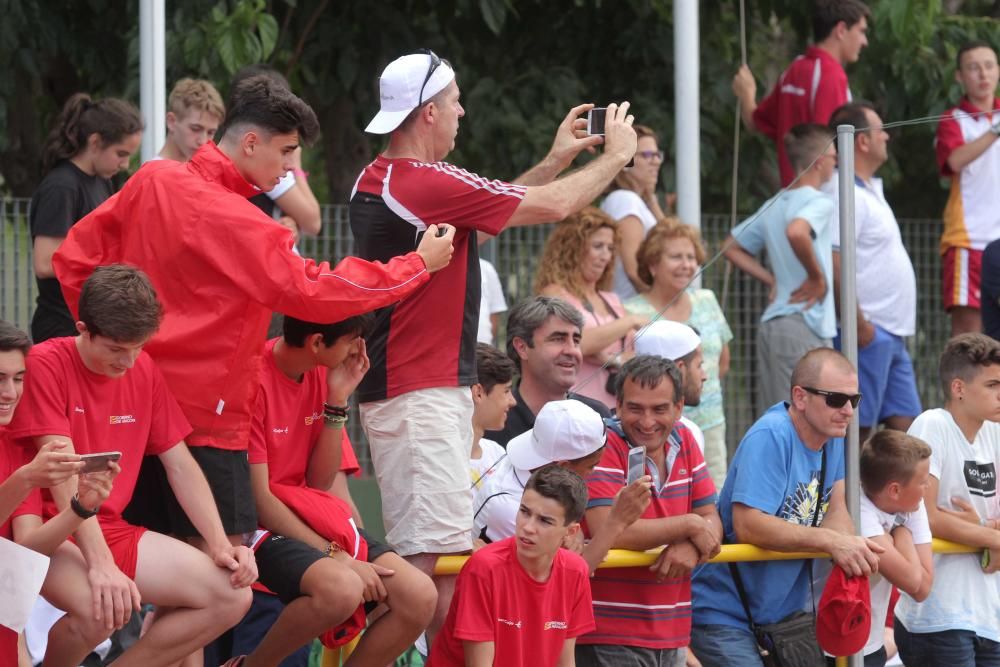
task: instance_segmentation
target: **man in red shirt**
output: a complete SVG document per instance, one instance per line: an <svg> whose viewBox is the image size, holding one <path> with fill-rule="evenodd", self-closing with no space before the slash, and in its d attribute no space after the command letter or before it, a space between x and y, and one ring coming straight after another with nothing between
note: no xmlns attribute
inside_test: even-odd
<svg viewBox="0 0 1000 667"><path fill-rule="evenodd" d="M347 643L365 628L366 612L381 606L383 610L367 628L351 656L360 665L390 665L418 637L432 617L437 595L431 579L380 543L373 540L354 522L350 505L328 492L341 466L347 402L369 366L362 335L370 331L373 317L368 313L333 324L315 324L285 316L282 337L267 342L249 450L250 472L261 527L254 539L262 583L275 592L286 605L265 636L243 624L235 630L237 647L251 642L243 667L274 664L319 634L328 647ZM257 627L268 625L263 618L253 624Z"/></svg>
<svg viewBox="0 0 1000 667"><path fill-rule="evenodd" d="M579 555L561 547L564 540L577 534L587 501L587 486L576 473L557 465L548 465L537 470L526 483L517 517L515 536L491 544L475 552L459 574L453 598L442 630L430 653L428 667L536 667L572 666L576 638L594 628L587 564Z"/></svg>
<svg viewBox="0 0 1000 667"><path fill-rule="evenodd" d="M597 629L580 638L576 652L577 666L586 667L615 664L673 665L690 641L691 571L719 552L723 528L716 509L716 492L701 452L690 431L678 421L684 406L680 371L672 361L654 355L639 355L623 364L617 398L617 418L608 426L608 442L601 461L588 478L589 498L586 520L587 533L599 532L610 516L615 497L626 484L630 448L645 448L645 472L653 479L652 500L640 518L618 535L613 547L640 551L665 546L657 562L650 568L598 569L591 582Z"/></svg>
<svg viewBox="0 0 1000 667"><path fill-rule="evenodd" d="M496 235L507 227L559 221L593 201L632 157L637 145L627 102L608 106L604 136L588 136L581 115L594 105L585 104L572 109L560 125L547 158L512 183L487 179L443 161L454 148L460 120L465 115L452 65L429 51L402 56L388 65L380 77L381 109L365 131L388 136L388 146L360 174L351 199L350 218L359 257L382 261L412 250L422 233L439 223L456 227L454 261L412 299L380 311L368 346L372 367L359 388L358 398L380 488L388 542L424 571L431 574L438 555L471 549L468 459L471 448L473 403L469 387L476 383L475 354L481 287L477 234ZM439 607L426 636L431 643L446 610L453 579L439 577ZM604 153L577 171L557 179L580 152L604 142Z"/></svg>
<svg viewBox="0 0 1000 667"><path fill-rule="evenodd" d="M10 427L10 437L24 439L42 449L52 441L69 439L68 450L79 454L119 450L122 471L107 501L91 512L76 499L77 482L72 478L47 493L42 515L47 519L70 506L80 516L90 515L74 532L75 544L65 556L88 581L91 589L63 586L60 581L47 580L42 593L53 605L81 617L101 611L109 627L122 625L141 600L169 609L115 663L123 666L171 664L197 650L243 617L251 601L250 584L258 577L253 555L246 547L229 544L205 477L182 440L192 431L152 359L141 349L158 328L161 308L148 278L132 266L115 265L98 268L83 286L79 306L78 336L52 339L35 347L27 359L24 404ZM129 524L120 516L134 490L143 455L158 455L165 468L170 487L208 545L205 553L181 541ZM78 664L94 646L73 624L56 625L50 634L47 655L52 664Z"/></svg>
<svg viewBox="0 0 1000 667"><path fill-rule="evenodd" d="M756 98L756 84L752 73L746 65L742 65L733 79L733 92L739 100L742 119L748 129L763 133L776 143L782 187L788 185L794 178L795 172L786 154L783 137L794 126L805 123L826 124L834 110L852 100L844 65L856 62L862 49L868 44L866 33L871 10L860 0L816 0L813 11L813 28L815 44L794 60L781 76L770 94L757 105Z"/></svg>
<svg viewBox="0 0 1000 667"><path fill-rule="evenodd" d="M292 152L315 136L319 128L312 110L285 88L263 75L242 81L232 95L219 146L209 141L186 164L163 160L146 163L121 191L76 225L52 261L72 312L81 286L96 266L122 262L141 268L154 284L164 308L163 323L147 346L193 429L187 441L210 482L226 532L237 545L240 534L256 529L246 453L265 335L272 310L311 320L336 321L395 302L411 294L450 260L453 229L438 239L436 227L414 251L380 265L349 257L335 268L304 259L292 251L293 239L289 231L271 221L246 199L263 190L270 190L289 169ZM193 539L199 532L167 493L168 523L162 529ZM162 508L149 512L157 518L165 513Z"/></svg>
<svg viewBox="0 0 1000 667"><path fill-rule="evenodd" d="M84 465L79 455L66 450L66 441L54 441L47 444L32 457L27 450L14 444L8 437L8 428L22 395L25 372L25 360L31 345L28 335L0 319L0 538L7 540L13 539L12 524L16 525L18 541L21 545L52 557L48 576L59 579L67 586L87 587L87 580L58 556L70 546L62 547L70 535L84 519L69 508L43 526L40 520L42 501L39 489L57 486L80 473ZM86 511L98 506L110 495L113 478L121 469L112 463L109 472L88 474L80 477L78 503ZM99 615L89 613L82 616L66 616L62 624L74 626L95 639L95 645L109 636L112 630ZM18 633L0 625L0 665L18 665Z"/></svg>

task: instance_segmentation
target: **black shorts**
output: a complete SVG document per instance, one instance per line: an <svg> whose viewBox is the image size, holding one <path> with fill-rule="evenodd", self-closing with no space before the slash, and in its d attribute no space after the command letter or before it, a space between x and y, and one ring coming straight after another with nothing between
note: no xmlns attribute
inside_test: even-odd
<svg viewBox="0 0 1000 667"><path fill-rule="evenodd" d="M191 453L203 471L211 489L226 535L239 535L257 530L257 519L254 497L251 488L247 452L220 449L211 447L190 447ZM167 478L165 469L157 456L148 456L144 459L133 497L124 514L127 521L163 533L183 538L199 536L198 532L177 500Z"/></svg>
<svg viewBox="0 0 1000 667"><path fill-rule="evenodd" d="M278 596L284 604L288 604L302 595L301 582L306 572L314 563L326 557L324 553L307 544L293 538L270 534L256 547L255 556L260 582ZM368 545L368 555L367 562L371 563L383 555L394 552L388 545L369 538L365 531L358 529ZM366 612L371 612L378 603L366 603Z"/></svg>

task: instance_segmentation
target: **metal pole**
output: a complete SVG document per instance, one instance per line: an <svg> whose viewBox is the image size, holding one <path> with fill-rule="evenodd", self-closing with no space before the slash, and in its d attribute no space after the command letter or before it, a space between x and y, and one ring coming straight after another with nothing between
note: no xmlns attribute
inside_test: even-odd
<svg viewBox="0 0 1000 667"><path fill-rule="evenodd" d="M854 367L858 367L856 268L855 201L855 181L854 152L855 126L846 124L837 126L837 136L840 243L840 294L841 350ZM845 450L845 470L846 504L854 522L855 532L860 534L859 422L856 414L849 426ZM863 667L863 657L859 654L848 658L849 667Z"/></svg>
<svg viewBox="0 0 1000 667"><path fill-rule="evenodd" d="M165 0L139 0L140 8L140 102L145 124L141 148L141 158L144 162L154 158L165 140L166 88L165 29Z"/></svg>
<svg viewBox="0 0 1000 667"><path fill-rule="evenodd" d="M699 99L699 21L697 0L674 0L675 85L675 145L676 183L678 199L677 212L682 221L697 228L701 228L700 183L700 132Z"/></svg>

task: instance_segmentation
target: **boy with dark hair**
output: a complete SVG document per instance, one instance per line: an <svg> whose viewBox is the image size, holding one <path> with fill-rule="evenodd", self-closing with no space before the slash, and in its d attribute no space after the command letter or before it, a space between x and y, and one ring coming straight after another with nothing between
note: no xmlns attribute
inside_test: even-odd
<svg viewBox="0 0 1000 667"><path fill-rule="evenodd" d="M756 341L756 353L759 376L758 413L787 397L792 372L799 358L815 347L829 347L836 333L836 318L834 306L831 226L838 222L831 219L833 199L819 189L831 178L836 164L833 131L823 125L809 123L793 126L784 138L788 158L798 180L791 189L783 190L766 202L757 213L733 228L724 245L726 259L770 288L773 298L762 314ZM761 251L765 251L773 271L768 271L757 257Z"/></svg>
<svg viewBox="0 0 1000 667"><path fill-rule="evenodd" d="M534 472L525 485L518 512L515 536L491 544L474 553L460 573L444 626L432 648L428 667L487 667L492 665L553 667L572 665L576 638L594 628L590 591L588 567L581 557L560 547L566 538L578 533L587 501L587 486L576 473L557 465L547 465Z"/></svg>
<svg viewBox="0 0 1000 667"><path fill-rule="evenodd" d="M471 387L474 405L473 418L473 441L470 463L473 489L480 487L487 477L494 473L499 462L505 455L505 449L495 441L483 437L485 430L499 430L504 427L508 412L516 403L512 393L512 381L516 369L513 361L497 348L485 343L477 343L477 364L478 382Z"/></svg>
<svg viewBox="0 0 1000 667"><path fill-rule="evenodd" d="M742 119L749 130L762 132L776 143L782 186L789 185L796 173L787 153L783 139L790 128L803 123L826 124L833 111L852 99L844 66L858 61L861 50L868 44L866 33L871 16L869 8L860 0L816 0L813 9L814 44L792 62L776 83L771 93L757 105L756 98L756 84L752 73L746 65L741 66L733 80L733 92L739 100Z"/></svg>
<svg viewBox="0 0 1000 667"><path fill-rule="evenodd" d="M1000 499L997 494L997 465L1000 460L1000 415L1000 343L984 335L971 333L953 337L946 345L939 363L939 378L946 397L944 408L927 410L917 417L907 432L931 445L930 476L923 496L933 536L981 548L986 553L962 554L933 554L934 581L927 599L921 603L903 594L896 606L895 638L903 663L933 667L1000 665L1000 564L1000 532L996 528L1000 513Z"/></svg>
<svg viewBox="0 0 1000 667"><path fill-rule="evenodd" d="M42 514L47 520L69 507L84 520L74 532L75 544L64 547L62 555L76 572L85 573L87 585L67 585L65 578L48 579L41 592L52 604L78 618L87 618L99 609L109 629L122 626L141 600L171 609L116 661L116 665L168 665L198 650L242 617L251 601L249 585L258 577L253 555L246 547L230 545L205 478L183 441L191 429L152 360L142 349L159 325L160 307L148 277L131 266L100 266L82 287L77 337L51 339L35 347L27 359L24 402L11 427L11 435L44 449L49 442L70 440L65 450L81 454L120 450L122 473L109 497L98 509L80 504L76 479L71 478L47 493ZM174 538L127 523L121 515L134 490L143 455L157 455L165 467L169 485L207 545L204 553ZM59 621L48 636L47 665L78 665L96 643L74 623Z"/></svg>
<svg viewBox="0 0 1000 667"><path fill-rule="evenodd" d="M302 141L312 140L319 128L312 110L284 87L261 75L242 82L234 91L219 146L207 141L186 165L164 160L146 163L121 191L75 226L53 261L71 310L76 310L80 287L97 266L121 261L143 269L156 287L165 312L161 327L147 347L194 430L187 441L212 486L227 535L238 545L241 534L256 529L246 454L265 332L273 310L308 320L337 321L393 303L411 294L451 259L451 232L437 238L437 227L431 226L416 251L382 265L348 257L335 268L304 259L293 252L291 233L267 220L246 198L271 189L291 167L290 157ZM171 515L169 532L192 539L199 533L181 512Z"/></svg>
<svg viewBox="0 0 1000 667"><path fill-rule="evenodd" d="M218 91L209 81L189 78L182 78L175 84L168 97L166 119L167 131L165 143L159 152L159 157L180 162L187 162L203 144L214 139L216 133L225 116L225 107Z"/></svg>
<svg viewBox="0 0 1000 667"><path fill-rule="evenodd" d="M69 508L43 525L37 515L41 514L42 499L38 489L56 486L81 472L84 465L79 455L65 450L66 442L50 442L31 458L27 450L8 440L8 428L22 395L25 372L25 359L31 346L28 336L9 323L0 319L0 538L7 540L15 538L12 526L16 526L19 543L26 547L51 556L49 576L70 578L63 585L87 586L86 579L81 575L74 578L73 571L67 571L65 560L55 555L83 519ZM113 463L108 472L80 476L78 503L85 508L96 508L109 496L113 478L121 469ZM81 617L75 616L67 617L66 624L74 624L82 631L100 641L112 632L103 619L91 613ZM0 625L0 665L14 665L18 663L18 633Z"/></svg>
<svg viewBox="0 0 1000 667"><path fill-rule="evenodd" d="M368 313L333 324L316 324L285 316L283 337L267 342L249 448L250 475L261 526L253 538L263 583L286 604L280 615L262 613L249 625L245 623L235 631L234 653L248 652L242 667L275 664L318 635L328 647L348 643L365 627L365 613L383 604L384 612L369 626L352 654L351 665L387 665L411 645L429 621L437 598L432 580L385 546L370 539L353 521L351 506L328 492L340 468L348 399L369 367L363 336L371 331L372 317Z"/></svg>
<svg viewBox="0 0 1000 667"><path fill-rule="evenodd" d="M962 45L957 52L955 77L964 93L958 105L945 112L937 128L935 147L940 175L951 180L950 194L943 213L944 229L941 240L943 304L951 319L951 334L982 331L980 307L987 302L981 296L982 261L984 248L999 236L998 193L1000 189L1000 115L1000 99L996 95L1000 74L996 51L987 41L972 41Z"/></svg>
<svg viewBox="0 0 1000 667"><path fill-rule="evenodd" d="M863 491L860 503L861 536L870 539L885 549L880 555L878 573L870 576L872 616L869 638L863 650L865 667L883 667L887 659L884 631L893 585L919 603L927 598L933 579L931 534L923 497L929 478L931 448L920 439L888 428L875 433L862 446L860 456L860 474Z"/></svg>

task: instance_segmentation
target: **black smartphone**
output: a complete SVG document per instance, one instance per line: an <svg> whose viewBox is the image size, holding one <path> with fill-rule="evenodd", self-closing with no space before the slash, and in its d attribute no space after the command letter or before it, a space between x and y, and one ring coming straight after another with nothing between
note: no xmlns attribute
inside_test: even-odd
<svg viewBox="0 0 1000 667"><path fill-rule="evenodd" d="M645 469L645 448L641 446L629 448L627 459L627 474L626 485L630 484L646 474Z"/></svg>
<svg viewBox="0 0 1000 667"><path fill-rule="evenodd" d="M587 130L590 135L605 135L606 108L594 108L588 111L587 120Z"/></svg>
<svg viewBox="0 0 1000 667"><path fill-rule="evenodd" d="M101 472L107 470L110 462L119 460L122 454L118 451L100 453L86 454L81 455L81 460L85 463L84 468L79 472L88 473Z"/></svg>

